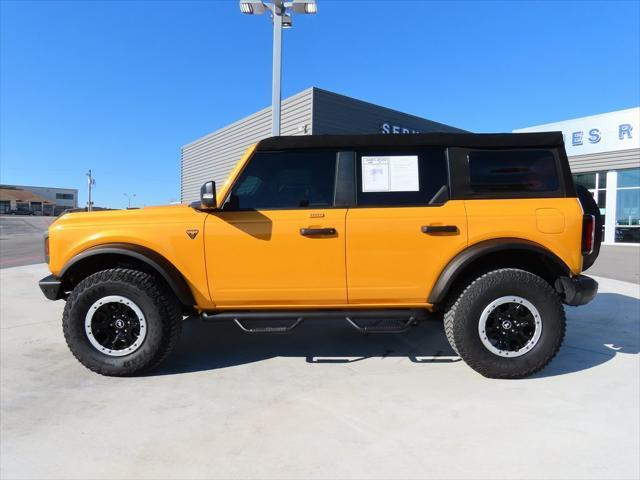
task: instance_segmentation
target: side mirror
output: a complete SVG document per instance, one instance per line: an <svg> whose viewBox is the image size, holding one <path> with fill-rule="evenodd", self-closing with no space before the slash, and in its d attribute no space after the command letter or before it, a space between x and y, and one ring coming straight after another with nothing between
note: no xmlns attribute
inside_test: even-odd
<svg viewBox="0 0 640 480"><path fill-rule="evenodd" d="M216 191L215 181L208 181L202 185L200 192L200 205L202 209L213 209L217 208Z"/></svg>

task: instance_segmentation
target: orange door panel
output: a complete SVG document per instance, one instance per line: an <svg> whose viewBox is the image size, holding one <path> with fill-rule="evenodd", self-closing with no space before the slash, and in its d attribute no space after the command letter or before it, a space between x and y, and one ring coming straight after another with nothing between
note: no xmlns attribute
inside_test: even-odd
<svg viewBox="0 0 640 480"><path fill-rule="evenodd" d="M245 211L237 212L216 212L208 215L205 226L205 250L209 287L214 302L220 307L310 305L345 304L347 300L345 264L345 209L331 209L313 210L299 209L294 210Z"/></svg>
<svg viewBox="0 0 640 480"><path fill-rule="evenodd" d="M450 201L441 206L390 208L354 208L347 212L347 279L349 303L426 303L430 291L447 262L467 246L467 226L464 201ZM455 227L455 231L447 232L451 227Z"/></svg>

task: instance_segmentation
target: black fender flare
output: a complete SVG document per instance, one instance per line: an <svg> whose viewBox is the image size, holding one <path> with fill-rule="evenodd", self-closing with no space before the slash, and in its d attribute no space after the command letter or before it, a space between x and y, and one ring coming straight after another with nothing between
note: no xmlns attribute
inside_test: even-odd
<svg viewBox="0 0 640 480"><path fill-rule="evenodd" d="M470 246L455 256L442 271L429 295L428 302L434 304L438 303L444 300L449 290L461 273L471 264L485 255L502 251L514 251L521 250L541 255L548 260L566 275L570 275L570 270L566 263L552 252L543 246L534 242L527 240L515 238L501 238L483 241Z"/></svg>
<svg viewBox="0 0 640 480"><path fill-rule="evenodd" d="M65 275L81 262L93 257L104 255L117 255L129 257L144 263L159 274L163 278L182 304L191 307L196 304L192 293L186 281L183 276L171 262L161 255L153 250L139 245L123 243L111 243L92 247L85 250L70 259L64 266L58 277L64 281Z"/></svg>

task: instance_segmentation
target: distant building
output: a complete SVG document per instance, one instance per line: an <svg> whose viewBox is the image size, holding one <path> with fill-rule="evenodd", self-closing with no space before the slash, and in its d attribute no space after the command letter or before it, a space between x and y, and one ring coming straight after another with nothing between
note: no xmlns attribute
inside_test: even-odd
<svg viewBox="0 0 640 480"><path fill-rule="evenodd" d="M439 132L465 132L458 128L419 117L314 87L311 87L282 101L281 118L281 135L360 134L382 133L387 134L401 134ZM271 135L271 108L269 107L209 134L182 147L181 158L181 202L188 202L198 200L201 185L206 181L213 180L221 186L233 167L247 148L252 144Z"/></svg>
<svg viewBox="0 0 640 480"><path fill-rule="evenodd" d="M78 194L78 189L67 189L47 187L11 185L0 185L0 214L17 213L49 216L58 215L63 211L70 208L77 208Z"/></svg>

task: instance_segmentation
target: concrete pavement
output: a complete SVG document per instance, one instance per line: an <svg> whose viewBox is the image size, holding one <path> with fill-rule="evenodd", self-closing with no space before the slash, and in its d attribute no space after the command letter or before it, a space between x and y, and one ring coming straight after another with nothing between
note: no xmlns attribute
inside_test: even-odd
<svg viewBox="0 0 640 480"><path fill-rule="evenodd" d="M286 336L248 336L232 326L187 320L179 348L158 371L145 377L117 379L98 376L83 368L67 350L59 323L63 302L48 302L37 289L36 281L47 273L43 264L0 271L1 362L0 477L7 478L481 478L637 479L640 475L640 361L640 286L602 278L600 293L590 306L568 309L568 332L565 344L552 364L537 376L521 381L488 380L478 375L456 358L446 343L441 325L430 321L402 335L362 336L342 323L308 323Z"/></svg>

